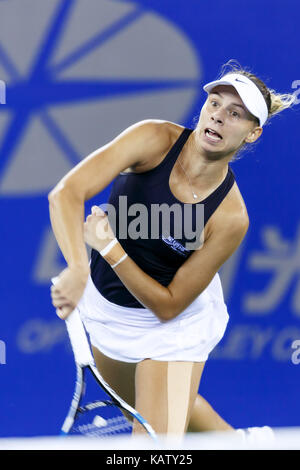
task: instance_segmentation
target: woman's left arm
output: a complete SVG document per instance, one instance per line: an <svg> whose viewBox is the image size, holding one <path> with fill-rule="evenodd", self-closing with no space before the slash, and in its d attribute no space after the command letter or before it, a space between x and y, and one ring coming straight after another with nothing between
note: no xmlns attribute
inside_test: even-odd
<svg viewBox="0 0 300 470"><path fill-rule="evenodd" d="M206 237L205 241L199 250L195 250L177 271L169 285L165 287L146 273L128 256L114 268L116 273L124 285L141 304L152 311L160 320L165 321L173 319L185 309L203 292L219 269L238 247L242 241L247 231L249 223L247 214L239 212L237 213L224 213L214 220L213 228ZM96 208L87 219L84 225L84 236L87 243L99 252L106 247L114 235L110 228L106 214ZM118 241L104 257L110 265L116 264L126 253ZM103 227L108 236L103 236Z"/></svg>

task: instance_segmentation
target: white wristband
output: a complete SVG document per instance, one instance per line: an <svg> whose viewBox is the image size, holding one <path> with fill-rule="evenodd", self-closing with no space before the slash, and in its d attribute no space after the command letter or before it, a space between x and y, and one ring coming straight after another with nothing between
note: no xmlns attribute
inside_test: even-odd
<svg viewBox="0 0 300 470"><path fill-rule="evenodd" d="M120 259L118 262L113 265L110 266L113 268L114 268L118 265L128 256L126 252Z"/></svg>
<svg viewBox="0 0 300 470"><path fill-rule="evenodd" d="M116 238L114 238L103 250L99 251L99 252L101 256L105 256L113 247L114 246L118 243L118 239Z"/></svg>

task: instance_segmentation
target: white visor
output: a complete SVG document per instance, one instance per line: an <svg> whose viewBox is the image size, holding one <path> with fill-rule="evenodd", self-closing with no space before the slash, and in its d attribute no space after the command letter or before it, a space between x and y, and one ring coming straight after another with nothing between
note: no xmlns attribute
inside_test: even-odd
<svg viewBox="0 0 300 470"><path fill-rule="evenodd" d="M267 105L263 96L258 87L247 77L241 74L231 73L226 75L220 79L209 83L202 88L208 93L215 87L219 85L230 85L234 87L238 93L245 106L251 114L258 118L261 128L267 120L268 116L268 110Z"/></svg>

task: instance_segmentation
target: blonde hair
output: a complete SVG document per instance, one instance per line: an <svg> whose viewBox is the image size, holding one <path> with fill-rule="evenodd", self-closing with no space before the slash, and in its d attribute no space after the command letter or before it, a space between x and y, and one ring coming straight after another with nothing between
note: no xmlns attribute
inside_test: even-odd
<svg viewBox="0 0 300 470"><path fill-rule="evenodd" d="M269 115L272 116L290 107L294 104L296 100L296 96L293 94L280 94L271 89L269 89L269 90L271 97L271 106L270 110Z"/></svg>
<svg viewBox="0 0 300 470"><path fill-rule="evenodd" d="M294 94L284 93L286 94L281 94L272 89L267 87L267 85L246 67L242 67L236 60L232 59L223 65L221 69L220 78L227 74L234 73L238 73L243 75L247 77L254 82L261 92L266 102L268 110L268 123L273 116L279 113L285 109L290 108L294 104L296 100L296 96ZM259 125L258 119L254 117L258 124Z"/></svg>

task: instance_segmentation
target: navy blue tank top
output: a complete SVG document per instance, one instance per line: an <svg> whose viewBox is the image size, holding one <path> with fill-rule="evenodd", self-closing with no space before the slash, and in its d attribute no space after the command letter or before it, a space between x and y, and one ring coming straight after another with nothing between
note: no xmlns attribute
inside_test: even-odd
<svg viewBox="0 0 300 470"><path fill-rule="evenodd" d="M164 286L168 285L179 268L199 245L199 233L197 229L201 218L200 227L204 227L208 220L228 193L235 181L234 175L230 167L224 181L205 199L197 203L183 203L174 196L169 187L169 178L173 167L185 143L194 129L185 128L171 149L161 163L153 169L142 173L122 172L115 178L111 191L108 202L115 210L115 217L111 219L109 210L106 211L116 236L129 257L146 273ZM127 289L111 267L96 250L92 250L91 257L91 277L95 286L108 301L123 306L137 308L145 308ZM163 217L162 213L157 209L164 205L165 214L169 214L169 220Z"/></svg>

